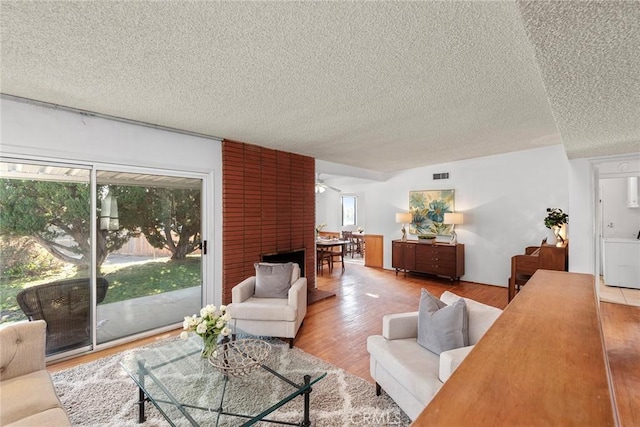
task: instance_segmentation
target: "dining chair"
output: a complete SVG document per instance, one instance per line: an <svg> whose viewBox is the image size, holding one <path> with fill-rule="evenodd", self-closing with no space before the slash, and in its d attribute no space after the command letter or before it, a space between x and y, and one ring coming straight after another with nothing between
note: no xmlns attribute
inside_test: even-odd
<svg viewBox="0 0 640 427"><path fill-rule="evenodd" d="M329 252L329 253L331 257L331 267L330 271L334 270L333 269L333 265L336 261L337 262L341 263L342 270L344 273L345 269L344 261L345 253L345 249L346 245L344 246L336 246L331 248Z"/></svg>
<svg viewBox="0 0 640 427"><path fill-rule="evenodd" d="M357 235L359 236L352 235L352 242L353 248L351 253L352 257L352 258L356 255L360 255L363 259L364 257L364 240L363 236Z"/></svg>
<svg viewBox="0 0 640 427"><path fill-rule="evenodd" d="M321 249L317 249L317 273L323 274L324 264L326 264L331 274L333 267L333 257L330 251L325 250Z"/></svg>
<svg viewBox="0 0 640 427"><path fill-rule="evenodd" d="M348 242L345 246L345 255L349 255L350 253L353 258L354 244L354 239L353 232L351 231L342 231L342 240L344 240Z"/></svg>

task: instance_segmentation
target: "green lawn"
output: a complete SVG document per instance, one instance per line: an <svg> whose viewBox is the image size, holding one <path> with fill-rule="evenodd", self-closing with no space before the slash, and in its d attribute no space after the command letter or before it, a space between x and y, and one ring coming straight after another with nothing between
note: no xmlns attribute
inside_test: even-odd
<svg viewBox="0 0 640 427"><path fill-rule="evenodd" d="M161 262L152 261L142 264L138 264L115 269L102 268L103 276L109 283L108 291L102 304L110 303L145 296L197 286L201 284L200 257L189 257L184 260Z"/></svg>
<svg viewBox="0 0 640 427"><path fill-rule="evenodd" d="M106 296L101 304L111 303L144 296L154 295L170 291L197 286L201 285L201 257L188 257L184 260L170 261L164 259L160 261L151 261L140 264L123 264L103 265L99 274L108 280L109 286ZM53 281L76 277L76 271L61 272L53 276L26 279L14 278L3 278L0 282L0 323L10 321L16 321L26 318L17 304L16 296L24 288Z"/></svg>

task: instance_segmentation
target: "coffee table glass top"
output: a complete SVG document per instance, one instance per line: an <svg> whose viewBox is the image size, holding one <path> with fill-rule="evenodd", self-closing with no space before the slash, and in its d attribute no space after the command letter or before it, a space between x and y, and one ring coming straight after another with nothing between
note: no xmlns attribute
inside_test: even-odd
<svg viewBox="0 0 640 427"><path fill-rule="evenodd" d="M305 371L288 370L284 361L285 352L290 351L285 343L274 340L270 353L266 360L246 375L237 377L227 377L214 368L207 359L201 358L201 339L194 335L187 340L176 339L125 356L121 364L138 386L142 394L158 408L171 425L193 425L234 426L251 425L259 420L268 421L278 420L293 425L305 424L305 417L308 423L309 396L313 399L313 394L304 394L318 381L327 376L325 371L314 371L312 367Z"/></svg>

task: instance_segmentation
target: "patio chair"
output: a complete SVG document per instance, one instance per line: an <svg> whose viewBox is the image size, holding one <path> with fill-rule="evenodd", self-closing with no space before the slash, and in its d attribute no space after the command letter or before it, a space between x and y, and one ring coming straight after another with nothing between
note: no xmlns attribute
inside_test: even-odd
<svg viewBox="0 0 640 427"><path fill-rule="evenodd" d="M18 293L17 298L18 304L29 320L45 320L47 324L46 337L46 353L49 354L67 349L73 346L91 344L91 326L90 322L91 304L90 278L78 278L52 282L27 288ZM108 281L103 278L97 278L97 303L103 302L108 288Z"/></svg>

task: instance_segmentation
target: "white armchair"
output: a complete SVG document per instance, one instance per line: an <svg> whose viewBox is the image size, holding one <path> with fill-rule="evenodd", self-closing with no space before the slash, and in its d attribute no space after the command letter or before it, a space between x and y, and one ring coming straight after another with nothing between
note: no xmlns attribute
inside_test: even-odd
<svg viewBox="0 0 640 427"><path fill-rule="evenodd" d="M444 383L454 372L497 318L502 314L501 310L464 297L468 316L469 346L443 351L439 356L417 343L419 312L388 314L382 318L382 334L369 336L367 340L367 349L370 354L370 373L376 384L376 394L379 395L383 389L412 420L416 419ZM454 304L460 297L446 290L439 299L448 305Z"/></svg>
<svg viewBox="0 0 640 427"><path fill-rule="evenodd" d="M232 319L231 324L233 334L240 333L246 333L258 336L268 336L288 339L290 347L292 348L294 339L303 321L307 311L307 279L300 276L300 267L294 263L291 278L291 285L286 298L271 298L259 297L255 296L256 284L256 276L249 277L237 285L232 290L232 303L227 306Z"/></svg>

